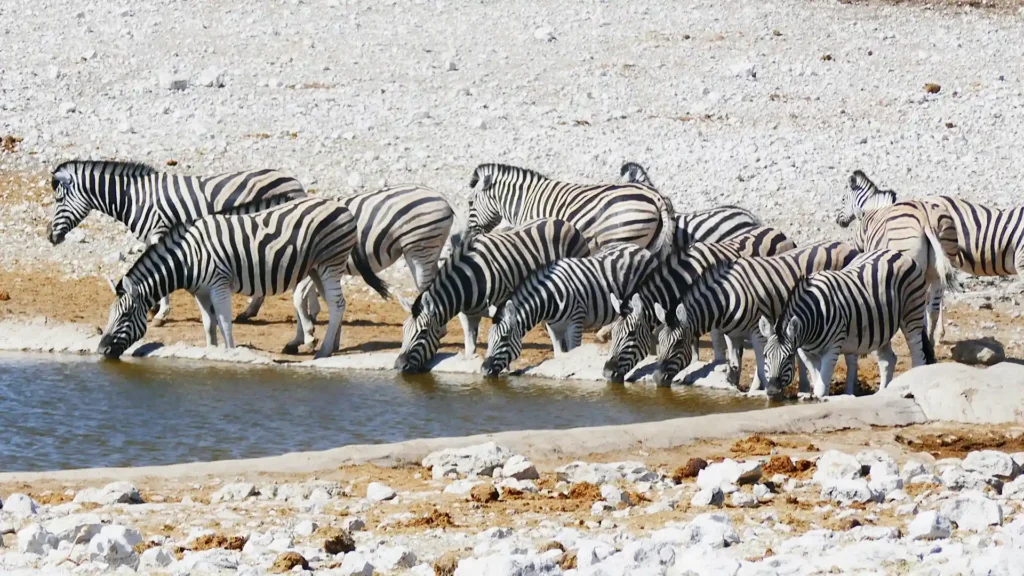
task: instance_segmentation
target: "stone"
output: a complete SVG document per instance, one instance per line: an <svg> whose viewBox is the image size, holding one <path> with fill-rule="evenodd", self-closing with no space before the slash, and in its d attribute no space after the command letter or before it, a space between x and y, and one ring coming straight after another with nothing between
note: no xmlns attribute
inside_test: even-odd
<svg viewBox="0 0 1024 576"><path fill-rule="evenodd" d="M452 471L462 475L491 476L495 468L503 465L512 455L509 450L492 442L463 448L441 450L430 454L422 460L422 466L431 469L433 478L439 480Z"/></svg>
<svg viewBox="0 0 1024 576"><path fill-rule="evenodd" d="M375 569L382 570L386 572L392 572L402 568L409 569L416 565L417 559L416 555L408 549L402 546L390 546L386 545L380 547L375 551L373 565Z"/></svg>
<svg viewBox="0 0 1024 576"><path fill-rule="evenodd" d="M303 520L296 525L293 531L297 537L308 537L315 533L319 526L317 523L311 520Z"/></svg>
<svg viewBox="0 0 1024 576"><path fill-rule="evenodd" d="M563 573L556 563L549 558L533 555L512 555L497 554L476 558L467 558L460 561L453 576L476 576L480 575L495 576L552 576Z"/></svg>
<svg viewBox="0 0 1024 576"><path fill-rule="evenodd" d="M549 42L555 39L552 29L547 27L539 27L534 30L533 35L535 39Z"/></svg>
<svg viewBox="0 0 1024 576"><path fill-rule="evenodd" d="M573 484L586 482L598 485L620 481L634 482L652 482L659 478L658 474L648 469L643 463L630 461L611 463L589 463L577 461L556 469L557 480Z"/></svg>
<svg viewBox="0 0 1024 576"><path fill-rule="evenodd" d="M901 477L907 480L912 478L930 473L931 469L925 464L916 460L908 460L904 465L900 473Z"/></svg>
<svg viewBox="0 0 1024 576"><path fill-rule="evenodd" d="M294 540L289 536L280 536L282 537L273 538L266 548L271 551L280 553L288 550L294 547Z"/></svg>
<svg viewBox="0 0 1024 576"><path fill-rule="evenodd" d="M374 571L374 567L362 552L354 551L350 553L346 553L342 560L342 565L338 568L336 573L346 576L373 576Z"/></svg>
<svg viewBox="0 0 1024 576"><path fill-rule="evenodd" d="M159 73L158 80L159 87L165 90L176 91L181 91L188 88L189 82L187 78L169 71Z"/></svg>
<svg viewBox="0 0 1024 576"><path fill-rule="evenodd" d="M38 504L28 496L20 493L15 493L10 495L6 501L4 501L0 507L5 513L19 518L26 518L38 514Z"/></svg>
<svg viewBox="0 0 1024 576"><path fill-rule="evenodd" d="M1003 452L993 450L971 451L964 460L962 466L964 470L976 472L1004 480L1011 480L1017 476L1020 471L1018 466L1010 455Z"/></svg>
<svg viewBox="0 0 1024 576"><path fill-rule="evenodd" d="M278 574L291 571L296 567L300 567L304 570L309 570L308 560L296 551L287 551L279 554L275 559L269 572Z"/></svg>
<svg viewBox="0 0 1024 576"><path fill-rule="evenodd" d="M138 530L119 525L103 526L98 534L91 539L87 551L89 561L101 562L114 566L133 562L135 554L134 546L142 542L142 537Z"/></svg>
<svg viewBox="0 0 1024 576"><path fill-rule="evenodd" d="M904 483L902 478L895 474L893 475L871 475L868 485L871 490L877 494L883 495L887 495L892 492L902 490Z"/></svg>
<svg viewBox="0 0 1024 576"><path fill-rule="evenodd" d="M390 500L396 497L395 491L390 487L382 483L376 482L371 482L367 487L366 492L366 496L370 501L379 502Z"/></svg>
<svg viewBox="0 0 1024 576"><path fill-rule="evenodd" d="M898 464L891 458L884 461L877 461L871 464L869 470L869 476L873 478L878 478L892 476L899 476L899 469Z"/></svg>
<svg viewBox="0 0 1024 576"><path fill-rule="evenodd" d="M79 503L90 503L102 505L110 505L120 503L141 503L142 501L138 491L135 486L128 482L116 482L105 485L103 488L90 488L79 491L75 496L74 502Z"/></svg>
<svg viewBox="0 0 1024 576"><path fill-rule="evenodd" d="M949 518L935 511L926 511L917 514L913 520L909 523L907 530L907 537L911 540L931 540L948 538L952 532L952 525Z"/></svg>
<svg viewBox="0 0 1024 576"><path fill-rule="evenodd" d="M36 554L42 556L58 546L58 539L41 525L33 523L21 529L17 534L17 550L22 553Z"/></svg>
<svg viewBox="0 0 1024 576"><path fill-rule="evenodd" d="M348 530L340 530L328 528L324 535L323 548L325 552L332 555L352 552L356 549L355 542Z"/></svg>
<svg viewBox="0 0 1024 576"><path fill-rule="evenodd" d="M1002 485L1002 481L997 478L977 472L967 471L958 466L944 468L940 476L940 480L947 488L958 491L967 490L983 490L986 486L991 485L998 490Z"/></svg>
<svg viewBox="0 0 1024 576"><path fill-rule="evenodd" d="M615 506L609 503L602 500L601 501L594 502L591 508L591 515L599 515L615 510L616 508Z"/></svg>
<svg viewBox="0 0 1024 576"><path fill-rule="evenodd" d="M588 539L577 542L576 546L577 550L576 561L579 568L586 568L598 564L616 552L615 548L606 543L601 541Z"/></svg>
<svg viewBox="0 0 1024 576"><path fill-rule="evenodd" d="M506 478L513 478L517 480L539 480L539 474L534 464L521 455L512 455L504 464L502 468L502 475Z"/></svg>
<svg viewBox="0 0 1024 576"><path fill-rule="evenodd" d="M274 89L278 89L284 87L284 83L281 79L274 77L267 79L266 85L270 88Z"/></svg>
<svg viewBox="0 0 1024 576"><path fill-rule="evenodd" d="M865 503L873 501L879 501L882 499L871 488L867 481L863 479L841 479L829 483L822 487L821 497L845 505L852 503Z"/></svg>
<svg viewBox="0 0 1024 576"><path fill-rule="evenodd" d="M905 372L893 380L886 392L912 396L927 420L980 424L1018 423L1020 418L1020 406L1024 404L1024 366L1008 362L1003 362L984 369L961 364L947 363L925 366Z"/></svg>
<svg viewBox="0 0 1024 576"><path fill-rule="evenodd" d="M940 508L940 513L956 524L957 528L965 530L980 531L990 526L1001 525L1003 520L1003 514L1002 507L996 502L990 499L981 492L972 490L965 492L953 499L945 501Z"/></svg>
<svg viewBox="0 0 1024 576"><path fill-rule="evenodd" d="M255 497L258 493L254 484L248 483L232 483L223 487L211 495L211 503L231 501L240 501L250 497Z"/></svg>
<svg viewBox="0 0 1024 576"><path fill-rule="evenodd" d="M1019 500L1024 500L1024 476L1019 476L1011 482L1004 484L1001 494L1004 498Z"/></svg>
<svg viewBox="0 0 1024 576"><path fill-rule="evenodd" d="M196 84L200 86L218 88L225 86L224 74L223 71L215 67L210 67L201 72L197 79Z"/></svg>
<svg viewBox="0 0 1024 576"><path fill-rule="evenodd" d="M759 501L763 502L772 498L772 494L769 488L764 484L755 484L752 491L755 498Z"/></svg>
<svg viewBox="0 0 1024 576"><path fill-rule="evenodd" d="M1003 362L1005 358L1005 350L1002 344L991 337L977 340L967 340L958 342L952 347L951 356L954 361L966 365L978 365L991 366Z"/></svg>
<svg viewBox="0 0 1024 576"><path fill-rule="evenodd" d="M473 487L470 492L470 499L475 502L484 503L494 502L498 500L500 495L496 487L490 483L482 483Z"/></svg>
<svg viewBox="0 0 1024 576"><path fill-rule="evenodd" d="M720 507L724 502L724 494L721 488L716 487L709 489L701 489L693 496L690 502L691 506L701 507L712 506L716 506Z"/></svg>
<svg viewBox="0 0 1024 576"><path fill-rule="evenodd" d="M472 128L483 130L487 128L487 124L485 119L481 117L477 117L472 122Z"/></svg>
<svg viewBox="0 0 1024 576"><path fill-rule="evenodd" d="M853 456L834 450L829 450L818 459L816 469L812 479L819 484L826 485L843 480L854 480L862 477L862 464Z"/></svg>
<svg viewBox="0 0 1024 576"><path fill-rule="evenodd" d="M339 483L335 482L318 480L304 483L288 484L275 487L271 485L260 488L260 495L268 495L273 494L273 498L279 501L328 500L344 492Z"/></svg>
<svg viewBox="0 0 1024 576"><path fill-rule="evenodd" d="M753 63L745 62L737 63L730 67L730 70L733 76L746 79L756 79L757 75L755 66Z"/></svg>
<svg viewBox="0 0 1024 576"><path fill-rule="evenodd" d="M731 494L730 503L733 507L742 508L747 508L756 507L758 504L758 498L753 495L754 494L738 491Z"/></svg>
<svg viewBox="0 0 1024 576"><path fill-rule="evenodd" d="M77 105L73 102L62 102L59 107L59 111L61 115L66 116L71 114L77 111Z"/></svg>
<svg viewBox="0 0 1024 576"><path fill-rule="evenodd" d="M621 504L630 505L631 503L630 495L624 490L611 484L605 484L600 487L602 497L605 501L614 506L617 506Z"/></svg>
<svg viewBox="0 0 1024 576"><path fill-rule="evenodd" d="M140 556L139 566L140 572L149 569L156 569L165 568L171 565L175 560L174 556L166 549L162 547L156 547L145 550Z"/></svg>
<svg viewBox="0 0 1024 576"><path fill-rule="evenodd" d="M73 543L85 543L91 540L93 536L99 533L103 523L97 514L74 514L64 517L55 519L46 523L45 528L50 532L60 541L67 541Z"/></svg>
<svg viewBox="0 0 1024 576"><path fill-rule="evenodd" d="M342 526L345 530L350 531L359 531L365 529L365 522L362 518L356 517L348 517L342 520Z"/></svg>
<svg viewBox="0 0 1024 576"><path fill-rule="evenodd" d="M681 534L684 544L691 546L701 545L716 549L729 546L740 541L738 534L734 531L727 516L721 513L705 513L697 516L684 527Z"/></svg>
<svg viewBox="0 0 1024 576"><path fill-rule="evenodd" d="M238 569L240 552L227 550L219 548L195 552L186 552L181 560L173 565L173 572L178 573L204 574L211 573L218 573L223 571L234 570Z"/></svg>
<svg viewBox="0 0 1024 576"><path fill-rule="evenodd" d="M445 61L445 70L448 71L456 71L458 70L458 66L456 62L451 59L449 59Z"/></svg>
<svg viewBox="0 0 1024 576"><path fill-rule="evenodd" d="M760 461L749 461L741 463L730 459L726 459L722 462L710 464L699 472L697 478L697 485L702 489L711 489L716 487L727 493L735 491L738 485L752 483L760 479L762 472Z"/></svg>
<svg viewBox="0 0 1024 576"><path fill-rule="evenodd" d="M465 497L470 495L472 490L483 483L481 480L467 479L456 480L444 488L443 493L452 495Z"/></svg>

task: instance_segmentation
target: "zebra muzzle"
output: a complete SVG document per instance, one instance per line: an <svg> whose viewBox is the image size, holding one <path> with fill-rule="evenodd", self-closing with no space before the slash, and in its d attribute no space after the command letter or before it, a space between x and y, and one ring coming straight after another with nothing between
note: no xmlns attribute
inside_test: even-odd
<svg viewBox="0 0 1024 576"><path fill-rule="evenodd" d="M493 358L488 358L483 361L481 367L481 371L485 376L490 377L497 377L501 373L502 369L501 367L496 365L496 363Z"/></svg>
<svg viewBox="0 0 1024 576"><path fill-rule="evenodd" d="M603 371L603 375L606 380L615 383L623 383L625 374L619 371L617 358L613 358L606 361Z"/></svg>
<svg viewBox="0 0 1024 576"><path fill-rule="evenodd" d="M52 245L59 245L64 241L65 237L64 233L54 233L52 222L47 224L47 235L48 239Z"/></svg>
<svg viewBox="0 0 1024 576"><path fill-rule="evenodd" d="M119 359L123 351L114 345L109 338L105 336L101 340L96 351L106 359L115 360Z"/></svg>

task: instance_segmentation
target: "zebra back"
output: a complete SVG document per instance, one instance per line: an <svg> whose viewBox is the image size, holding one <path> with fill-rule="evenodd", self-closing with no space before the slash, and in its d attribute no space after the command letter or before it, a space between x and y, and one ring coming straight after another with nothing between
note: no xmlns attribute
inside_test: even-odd
<svg viewBox="0 0 1024 576"><path fill-rule="evenodd" d="M945 208L952 219L957 235L956 257L951 260L958 269L979 276L1005 276L1024 273L1024 207L1000 209L947 196L930 198Z"/></svg>

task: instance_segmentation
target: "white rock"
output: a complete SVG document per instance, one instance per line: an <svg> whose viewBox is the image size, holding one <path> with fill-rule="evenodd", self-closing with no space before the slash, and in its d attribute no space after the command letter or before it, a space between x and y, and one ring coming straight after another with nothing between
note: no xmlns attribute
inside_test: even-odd
<svg viewBox="0 0 1024 576"><path fill-rule="evenodd" d="M355 551L344 555L340 568L338 568L336 573L346 576L373 576L374 571L374 567L364 554L358 551Z"/></svg>
<svg viewBox="0 0 1024 576"><path fill-rule="evenodd" d="M186 552L182 559L171 566L174 573L198 574L217 573L228 570L236 570L239 565L239 559L240 553L236 551L230 551L218 548L196 552Z"/></svg>
<svg viewBox="0 0 1024 576"><path fill-rule="evenodd" d="M371 482L367 487L366 492L366 496L370 501L379 502L393 499L396 495L395 491L390 487L382 483L376 482Z"/></svg>
<svg viewBox="0 0 1024 576"><path fill-rule="evenodd" d="M622 504L630 505L630 497L627 492L616 486L609 484L603 484L600 489L603 499L613 506L616 506Z"/></svg>
<svg viewBox="0 0 1024 576"><path fill-rule="evenodd" d="M595 565L601 562L608 557L615 553L615 548L606 543L601 541L588 539L577 542L577 566L580 568L587 568Z"/></svg>
<svg viewBox="0 0 1024 576"><path fill-rule="evenodd" d="M772 495L770 489L766 485L762 484L755 484L753 487L753 494L755 498L759 501L764 501L770 499Z"/></svg>
<svg viewBox="0 0 1024 576"><path fill-rule="evenodd" d="M223 71L215 67L208 67L198 76L196 84L200 86L219 88L224 86L225 84Z"/></svg>
<svg viewBox="0 0 1024 576"><path fill-rule="evenodd" d="M20 518L25 518L38 514L38 506L35 501L25 494L15 493L9 496L7 500L2 503L2 509L4 513Z"/></svg>
<svg viewBox="0 0 1024 576"><path fill-rule="evenodd" d="M289 550L294 547L294 540L289 536L282 536L273 539L267 546L269 550L277 553L281 553Z"/></svg>
<svg viewBox="0 0 1024 576"><path fill-rule="evenodd" d="M401 546L381 546L375 551L373 565L375 569L391 572L401 568L411 568L416 565L416 556L413 552L406 548Z"/></svg>
<svg viewBox="0 0 1024 576"><path fill-rule="evenodd" d="M102 488L90 488L81 490L75 495L74 502L79 503L92 503L102 505L110 505L120 503L142 503L141 498L135 486L128 482L115 482L106 485Z"/></svg>
<svg viewBox="0 0 1024 576"><path fill-rule="evenodd" d="M95 514L74 514L47 522L45 526L46 530L54 534L59 541L66 541L83 544L91 540L93 536L99 533L102 526L101 518Z"/></svg>
<svg viewBox="0 0 1024 576"><path fill-rule="evenodd" d="M1017 465L1019 469L1024 469L1024 452L1016 452L1011 455L1012 458Z"/></svg>
<svg viewBox="0 0 1024 576"><path fill-rule="evenodd" d="M952 532L952 525L949 519L935 511L926 511L918 514L909 524L907 530L907 537L912 540L928 540L948 538Z"/></svg>
<svg viewBox="0 0 1024 576"><path fill-rule="evenodd" d="M605 513L611 511L615 510L615 506L610 503L603 501L598 501L593 503L591 510L591 515L600 515Z"/></svg>
<svg viewBox="0 0 1024 576"><path fill-rule="evenodd" d="M903 467L900 474L905 481L918 476L930 473L931 469L925 464L916 460L908 460Z"/></svg>
<svg viewBox="0 0 1024 576"><path fill-rule="evenodd" d="M137 530L118 525L104 526L99 533L90 540L87 552L89 561L101 562L114 566L133 562L135 554L133 548L137 544L142 542L142 536Z"/></svg>
<svg viewBox="0 0 1024 576"><path fill-rule="evenodd" d="M1002 507L979 491L966 491L956 498L946 501L940 508L940 513L950 519L960 529L978 531L994 525L1001 525L1003 520Z"/></svg>
<svg viewBox="0 0 1024 576"><path fill-rule="evenodd" d="M1003 487L1001 494L1008 499L1024 500L1024 476L1019 476L1011 482L1006 483Z"/></svg>
<svg viewBox="0 0 1024 576"><path fill-rule="evenodd" d="M359 531L365 529L365 521L358 517L351 517L351 516L342 520L342 527L346 530L350 532Z"/></svg>
<svg viewBox="0 0 1024 576"><path fill-rule="evenodd" d="M643 463L629 461L604 464L600 463L589 463L577 461L556 469L557 480L573 484L583 482L587 482L597 485L624 480L628 482L650 482L659 479L658 474L649 470Z"/></svg>
<svg viewBox="0 0 1024 576"><path fill-rule="evenodd" d="M55 66L49 66L47 72L47 77L51 80L55 80L59 79L61 75L61 71L59 67Z"/></svg>
<svg viewBox="0 0 1024 576"><path fill-rule="evenodd" d="M474 119L472 123L472 127L476 129L480 129L482 130L487 128L486 120L481 117L477 117L479 118Z"/></svg>
<svg viewBox="0 0 1024 576"><path fill-rule="evenodd" d="M171 565L175 560L174 556L166 549L162 547L156 547L145 550L140 557L139 568L140 570L165 568Z"/></svg>
<svg viewBox="0 0 1024 576"><path fill-rule="evenodd" d="M918 513L919 509L916 503L911 502L899 506L896 508L895 513L898 516L913 515Z"/></svg>
<svg viewBox="0 0 1024 576"><path fill-rule="evenodd" d="M682 535L685 544L691 546L702 545L717 549L731 545L739 542L739 536L733 529L727 515L720 513L712 513L710 514L701 514L696 517L683 528Z"/></svg>
<svg viewBox="0 0 1024 576"><path fill-rule="evenodd" d="M734 492L740 484L752 483L761 478L761 463L756 461L737 462L728 458L721 462L708 465L698 473L697 484L701 489L712 489L717 487L726 493Z"/></svg>
<svg viewBox="0 0 1024 576"><path fill-rule="evenodd" d="M479 558L468 558L461 560L453 576L544 576L562 574L560 570L553 560L540 556L513 555L496 554Z"/></svg>
<svg viewBox="0 0 1024 576"><path fill-rule="evenodd" d="M888 460L877 461L869 465L870 467L869 475L873 478L877 478L895 476L899 476L899 468L897 463L893 459L889 458Z"/></svg>
<svg viewBox="0 0 1024 576"><path fill-rule="evenodd" d="M699 507L712 506L721 506L724 501L724 494L720 488L715 487L710 489L701 489L692 497L690 502L691 506Z"/></svg>
<svg viewBox="0 0 1024 576"><path fill-rule="evenodd" d="M745 62L733 64L730 68L732 75L741 78L747 78L752 79L756 78L756 71L754 63Z"/></svg>
<svg viewBox="0 0 1024 576"><path fill-rule="evenodd" d="M445 70L448 71L458 71L458 66L457 64L454 60L450 59L445 61Z"/></svg>
<svg viewBox="0 0 1024 576"><path fill-rule="evenodd" d="M512 456L509 450L492 442L463 448L444 450L432 453L423 459L422 464L424 468L431 468L433 479L440 479L450 472L456 472L462 475L469 475L490 476L496 468L503 465Z"/></svg>
<svg viewBox="0 0 1024 576"><path fill-rule="evenodd" d="M739 508L756 507L758 504L758 498L749 493L738 491L731 494L730 500L731 506Z"/></svg>
<svg viewBox="0 0 1024 576"><path fill-rule="evenodd" d="M240 501L250 497L254 497L257 493L255 485L250 483L234 483L226 485L211 495L211 503L215 503L229 501Z"/></svg>
<svg viewBox="0 0 1024 576"><path fill-rule="evenodd" d="M159 73L158 80L159 87L165 90L177 91L181 91L188 88L189 82L187 78L169 71Z"/></svg>
<svg viewBox="0 0 1024 576"><path fill-rule="evenodd" d="M893 491L902 490L904 484L902 478L896 475L876 475L872 474L868 484L871 490L878 494L887 495Z"/></svg>
<svg viewBox="0 0 1024 576"><path fill-rule="evenodd" d="M861 478L856 479L845 479L837 480L823 486L821 494L822 498L830 500L846 505L854 502L859 503L863 503L882 500L877 493L873 492L867 481Z"/></svg>
<svg viewBox="0 0 1024 576"><path fill-rule="evenodd" d="M1016 477L1019 472L1019 468L1010 455L1002 452L990 450L975 451L968 454L963 463L963 468L968 471L976 472L1005 480L1011 480Z"/></svg>
<svg viewBox="0 0 1024 576"><path fill-rule="evenodd" d="M819 484L826 485L843 480L853 480L862 477L862 464L853 456L834 450L830 450L818 459L816 469L812 479Z"/></svg>
<svg viewBox="0 0 1024 576"><path fill-rule="evenodd" d="M359 173L353 172L349 174L347 182L350 187L355 188L361 188L363 184L363 180Z"/></svg>
<svg viewBox="0 0 1024 576"><path fill-rule="evenodd" d="M552 29L547 27L540 27L535 29L533 35L535 39L545 41L551 41L555 39Z"/></svg>
<svg viewBox="0 0 1024 576"><path fill-rule="evenodd" d="M310 537L319 527L317 523L311 520L303 520L296 525L293 531L297 536L304 537Z"/></svg>
<svg viewBox="0 0 1024 576"><path fill-rule="evenodd" d="M284 86L284 82L278 78L274 77L267 80L267 85L269 88L276 89L282 88Z"/></svg>
<svg viewBox="0 0 1024 576"><path fill-rule="evenodd" d="M973 471L967 471L957 466L951 466L943 469L940 478L941 482L949 489L958 491L965 490L983 490L989 483L1002 484L1001 480L988 475Z"/></svg>
<svg viewBox="0 0 1024 576"><path fill-rule="evenodd" d="M73 102L65 102L60 104L59 110L60 114L65 116L69 115L73 113L77 110L77 105Z"/></svg>
<svg viewBox="0 0 1024 576"><path fill-rule="evenodd" d="M535 480L539 479L539 474L534 464L521 455L512 455L502 467L502 475L506 478L513 478L517 480Z"/></svg>
<svg viewBox="0 0 1024 576"><path fill-rule="evenodd" d="M45 555L52 549L57 547L58 543L57 538L42 526L38 524L33 523L21 529L17 534L17 548L19 552L41 555Z"/></svg>

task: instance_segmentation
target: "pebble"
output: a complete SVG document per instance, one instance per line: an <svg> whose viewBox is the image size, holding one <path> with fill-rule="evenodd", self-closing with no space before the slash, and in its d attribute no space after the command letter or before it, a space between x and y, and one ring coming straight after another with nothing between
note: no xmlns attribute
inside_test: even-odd
<svg viewBox="0 0 1024 576"><path fill-rule="evenodd" d="M65 102L60 105L59 110L61 115L68 115L73 113L77 111L77 105L73 102Z"/></svg>
<svg viewBox="0 0 1024 576"><path fill-rule="evenodd" d="M540 27L535 29L533 35L535 39L545 41L550 41L554 40L554 37L552 29L547 27Z"/></svg>
<svg viewBox="0 0 1024 576"><path fill-rule="evenodd" d="M370 501L379 502L390 500L396 497L395 491L390 487L382 483L376 482L371 482L367 487L366 492L366 496Z"/></svg>
<svg viewBox="0 0 1024 576"><path fill-rule="evenodd" d="M724 501L724 493L720 488L716 487L700 489L692 498L690 502L691 506L697 507L716 506L721 506Z"/></svg>
<svg viewBox="0 0 1024 576"><path fill-rule="evenodd" d="M967 491L944 503L940 509L941 513L955 523L959 529L978 531L990 526L1002 525L1003 519L1003 512L1000 504L990 499L979 491Z"/></svg>
<svg viewBox="0 0 1024 576"><path fill-rule="evenodd" d="M907 537L913 540L930 540L948 538L952 532L952 525L949 518L934 511L928 511L917 514L907 527Z"/></svg>
<svg viewBox="0 0 1024 576"><path fill-rule="evenodd" d="M188 78L171 72L166 71L160 73L158 77L158 83L160 88L171 91L182 91L187 89L189 85Z"/></svg>
<svg viewBox="0 0 1024 576"><path fill-rule="evenodd" d="M963 462L963 469L1006 480L1012 480L1019 472L1019 468L1010 454L992 450L970 452Z"/></svg>
<svg viewBox="0 0 1024 576"><path fill-rule="evenodd" d="M209 67L202 71L197 78L196 83L198 86L220 88L225 86L224 72L220 69L215 67Z"/></svg>
<svg viewBox="0 0 1024 576"><path fill-rule="evenodd" d="M296 525L294 531L295 535L301 537L307 537L312 535L317 529L319 527L317 523L311 520L303 520Z"/></svg>
<svg viewBox="0 0 1024 576"><path fill-rule="evenodd" d="M38 504L28 496L20 493L15 493L10 495L7 499L0 504L0 507L4 513L20 518L27 518L38 514Z"/></svg>
<svg viewBox="0 0 1024 576"><path fill-rule="evenodd" d="M507 478L512 478L518 480L536 480L540 478L539 474L534 464L521 455L512 455L504 464L502 468L502 477Z"/></svg>

